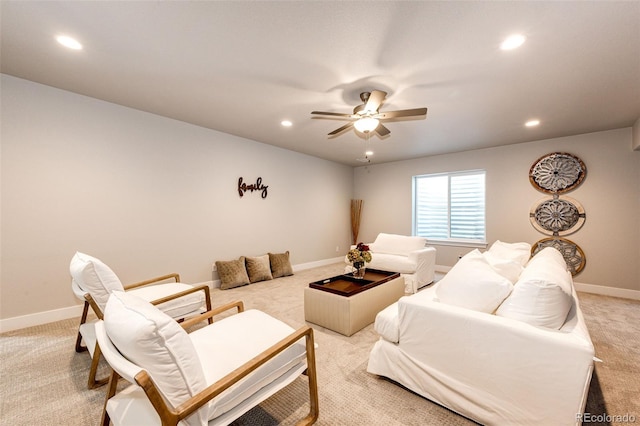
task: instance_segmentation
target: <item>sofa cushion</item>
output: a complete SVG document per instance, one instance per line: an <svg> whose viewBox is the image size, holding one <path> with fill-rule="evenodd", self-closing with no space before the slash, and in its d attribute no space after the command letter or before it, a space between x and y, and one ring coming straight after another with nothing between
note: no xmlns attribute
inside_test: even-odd
<svg viewBox="0 0 640 426"><path fill-rule="evenodd" d="M486 313L493 313L513 289L513 284L494 270L489 264L483 255L476 249L461 258L453 267L438 283L436 290L436 297L440 302Z"/></svg>
<svg viewBox="0 0 640 426"><path fill-rule="evenodd" d="M290 255L289 251L285 251L287 252L274 254L275 253L268 253L270 264L271 269L273 278L275 278L293 275L293 270L290 261Z"/></svg>
<svg viewBox="0 0 640 426"><path fill-rule="evenodd" d="M487 251L489 253L494 257L506 260L512 260L517 262L523 266L526 264L530 257L531 249L531 245L525 242L511 243L507 243L496 240Z"/></svg>
<svg viewBox="0 0 640 426"><path fill-rule="evenodd" d="M515 285L512 293L497 310L497 315L522 321L535 326L557 329L562 327L572 306L572 279L565 262L559 251L551 247L547 247L535 255L528 263Z"/></svg>
<svg viewBox="0 0 640 426"><path fill-rule="evenodd" d="M426 245L426 238L422 237L380 233L374 242L369 245L371 253L380 253L393 254L407 256L412 252L424 248Z"/></svg>
<svg viewBox="0 0 640 426"><path fill-rule="evenodd" d="M250 282L252 283L260 281L269 280L273 279L270 264L269 256L267 255L256 257L246 257L245 260L246 265L246 269Z"/></svg>
<svg viewBox="0 0 640 426"><path fill-rule="evenodd" d="M221 282L220 288L223 290L241 286L244 285L249 284L250 282L246 269L244 256L241 256L239 259L231 261L216 261L215 263Z"/></svg>
<svg viewBox="0 0 640 426"><path fill-rule="evenodd" d="M175 407L206 388L206 380L196 351L188 335L177 322L149 303L129 293L116 291L112 293L105 308L104 317L105 330L116 347L125 357L147 371L166 399ZM192 426L206 424L206 408L184 420L185 424Z"/></svg>
<svg viewBox="0 0 640 426"><path fill-rule="evenodd" d="M509 280L513 285L517 281L524 268L519 262L519 261L498 257L487 251L483 255L487 261L496 272Z"/></svg>
<svg viewBox="0 0 640 426"><path fill-rule="evenodd" d="M117 276L108 266L98 259L84 253L76 252L70 263L70 273L73 279L80 288L89 293L103 312L112 291L124 291L123 285Z"/></svg>

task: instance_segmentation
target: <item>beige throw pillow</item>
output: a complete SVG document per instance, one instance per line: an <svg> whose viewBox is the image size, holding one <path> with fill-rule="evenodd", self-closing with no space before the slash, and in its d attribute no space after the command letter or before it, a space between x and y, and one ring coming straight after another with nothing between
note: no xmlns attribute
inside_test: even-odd
<svg viewBox="0 0 640 426"><path fill-rule="evenodd" d="M289 258L289 250L284 253L276 254L268 253L273 278L293 275L293 270Z"/></svg>
<svg viewBox="0 0 640 426"><path fill-rule="evenodd" d="M245 266L245 257L241 256L238 260L228 261L216 261L215 263L221 282L221 290L242 286L250 283Z"/></svg>
<svg viewBox="0 0 640 426"><path fill-rule="evenodd" d="M269 255L264 255L257 257L246 257L245 260L246 264L246 268L250 282L252 283L260 281L269 280L274 279L271 272Z"/></svg>

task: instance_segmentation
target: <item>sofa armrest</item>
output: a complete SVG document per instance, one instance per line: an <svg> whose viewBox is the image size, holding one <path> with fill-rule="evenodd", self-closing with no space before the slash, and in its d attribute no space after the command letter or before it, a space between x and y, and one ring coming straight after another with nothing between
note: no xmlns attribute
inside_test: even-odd
<svg viewBox="0 0 640 426"><path fill-rule="evenodd" d="M567 333L557 330L538 328L522 322L432 301L421 300L412 296L403 298L398 302L399 328L399 345L401 350L421 365L425 365L443 377L454 378L461 395L455 400L441 401L454 410L464 410L466 402L482 400L517 401L516 406L524 410L534 417L543 415L553 419L561 418L575 422L575 414L583 412L593 367L594 348L590 340L578 332ZM546 422L542 417L536 417L542 425Z"/></svg>

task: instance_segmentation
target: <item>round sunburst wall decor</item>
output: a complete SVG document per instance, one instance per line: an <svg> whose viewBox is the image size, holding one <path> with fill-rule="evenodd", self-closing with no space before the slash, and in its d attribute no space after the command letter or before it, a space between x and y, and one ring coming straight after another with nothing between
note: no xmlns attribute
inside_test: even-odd
<svg viewBox="0 0 640 426"><path fill-rule="evenodd" d="M570 191L579 186L586 176L586 167L582 160L572 154L564 153L552 153L544 156L537 160L532 166L530 170L529 177L531 184L540 191L547 193L558 194Z"/></svg>
<svg viewBox="0 0 640 426"><path fill-rule="evenodd" d="M533 245L531 251L532 257L541 250L547 247L552 247L557 249L564 257L568 269L571 273L574 276L583 270L586 264L586 259L583 251L577 244L567 239L559 237L551 237L540 240Z"/></svg>
<svg viewBox="0 0 640 426"><path fill-rule="evenodd" d="M545 197L532 207L530 213L530 219L531 223L535 229L544 234L558 236L562 236L569 235L579 230L585 222L586 216L584 209L578 201L570 197L554 195L554 196Z"/></svg>

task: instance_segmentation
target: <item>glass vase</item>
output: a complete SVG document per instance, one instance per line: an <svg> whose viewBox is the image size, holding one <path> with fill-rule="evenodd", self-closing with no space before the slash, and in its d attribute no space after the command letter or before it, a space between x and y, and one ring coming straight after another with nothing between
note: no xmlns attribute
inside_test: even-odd
<svg viewBox="0 0 640 426"><path fill-rule="evenodd" d="M354 262L352 263L353 269L353 277L357 279L363 279L365 274L365 262Z"/></svg>

